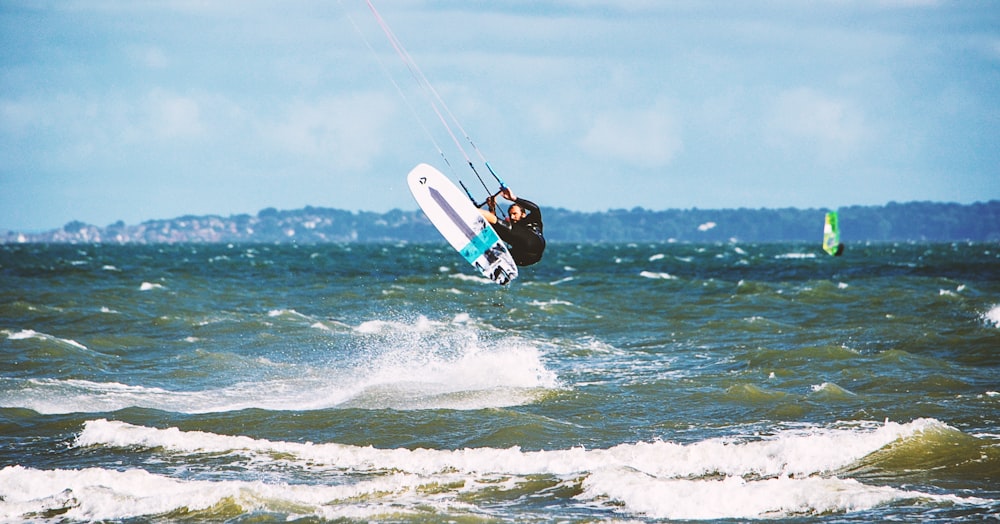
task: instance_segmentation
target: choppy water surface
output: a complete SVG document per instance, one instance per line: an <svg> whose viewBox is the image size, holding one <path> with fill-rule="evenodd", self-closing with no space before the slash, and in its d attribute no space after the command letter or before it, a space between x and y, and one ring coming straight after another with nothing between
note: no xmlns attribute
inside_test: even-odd
<svg viewBox="0 0 1000 524"><path fill-rule="evenodd" d="M850 246L843 257L831 258L812 245L552 244L542 264L524 269L515 284L503 289L478 278L452 250L436 245L0 246L0 521L282 521L291 519L354 521L557 521L765 520L769 522L972 521L1000 517L1000 246L978 244Z"/></svg>

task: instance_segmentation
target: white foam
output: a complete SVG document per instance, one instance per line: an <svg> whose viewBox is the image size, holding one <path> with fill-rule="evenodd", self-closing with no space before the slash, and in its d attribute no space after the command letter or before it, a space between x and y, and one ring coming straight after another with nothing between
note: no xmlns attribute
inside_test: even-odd
<svg viewBox="0 0 1000 524"><path fill-rule="evenodd" d="M236 505L246 512L261 510L288 513L294 516L314 516L326 519L357 519L376 518L380 515L399 512L419 514L416 504L407 504L408 499L416 499L422 478L411 475L396 475L345 485L308 485L277 483L271 484L259 481L231 481L181 480L136 469L121 471L92 468L80 470L41 470L10 466L0 470L0 521L15 521L32 518L49 511L58 511L59 518L80 521L117 520L165 514L171 512L199 512L218 507L226 514L225 506ZM340 502L371 494L388 495L387 500L363 504L347 504ZM420 498L423 505L433 504L433 500ZM459 501L452 506L464 506Z"/></svg>
<svg viewBox="0 0 1000 524"><path fill-rule="evenodd" d="M160 513L185 506L193 509L209 507L228 497L246 510L263 507L296 507L299 514L344 515L342 511L363 513L375 505L393 504L403 513L419 507L453 508L477 494L498 489L498 479L506 489L537 482L537 476L550 476L579 494L575 497L580 504L603 506L629 515L673 519L717 519L772 518L858 511L903 500L944 500L956 504L986 504L990 501L939 496L838 478L834 472L895 441L931 430L953 429L935 420L923 419L904 424L861 424L837 429L809 427L784 431L765 439L711 439L690 444L663 442L628 443L605 449L575 448L526 452L518 448L470 448L450 450L363 447L332 443L281 442L176 429L157 429L101 419L86 422L74 446L140 447L171 454L225 454L249 469L320 472L329 480L321 486L266 485L258 482L181 480L144 473L97 470L43 472L16 467L0 470L0 517L15 518L71 495L77 499L70 518L116 518ZM434 490L419 490L418 486L435 486Z"/></svg>
<svg viewBox="0 0 1000 524"><path fill-rule="evenodd" d="M810 477L802 479L783 477L765 480L747 481L738 477L727 477L720 480L650 479L642 474L630 471L613 470L596 472L584 481L584 492L579 496L587 498L605 496L622 503L632 512L659 519L723 519L762 518L858 511L914 496L904 491L886 487L870 486L848 479Z"/></svg>
<svg viewBox="0 0 1000 524"><path fill-rule="evenodd" d="M50 379L9 379L0 384L0 407L29 409L45 414L112 412L131 407L147 408L180 413L228 412L254 408L277 410L306 410L351 407L373 409L478 409L507 407L532 403L547 391L562 388L556 374L546 369L536 349L504 347L497 350L469 351L458 357L447 358L416 354L404 357L397 354L386 355L363 367L352 369L308 369L296 376L241 383L218 389L198 391L176 391L110 382ZM259 361L260 366L274 365L266 361Z"/></svg>
<svg viewBox="0 0 1000 524"><path fill-rule="evenodd" d="M158 283L143 282L140 286L140 291L148 291L158 289L162 289L165 287Z"/></svg>
<svg viewBox="0 0 1000 524"><path fill-rule="evenodd" d="M33 330L29 330L25 329L27 330L22 330L15 333L5 330L4 331L7 335L9 340L22 340L26 339L39 337L40 334Z"/></svg>
<svg viewBox="0 0 1000 524"><path fill-rule="evenodd" d="M812 385L811 389L813 392L822 393L824 392L834 394L844 394L852 396L856 396L856 394L836 384L828 382L824 382L817 385Z"/></svg>
<svg viewBox="0 0 1000 524"><path fill-rule="evenodd" d="M816 258L816 253L787 253L774 256L777 259L811 259Z"/></svg>
<svg viewBox="0 0 1000 524"><path fill-rule="evenodd" d="M274 309L267 312L268 317L279 320L289 320L295 322L301 322L307 324L310 328L328 332L336 332L342 329L351 329L346 324L333 320L322 321L314 317L299 312L294 309Z"/></svg>
<svg viewBox="0 0 1000 524"><path fill-rule="evenodd" d="M450 278L454 278L459 280L482 283L487 284L493 284L493 282L487 278L479 276L471 275L463 273L456 273L449 275Z"/></svg>
<svg viewBox="0 0 1000 524"><path fill-rule="evenodd" d="M457 315L449 321L435 321L422 316L408 321L388 320L365 321L353 330L364 339L366 350L360 356L364 358L356 368L343 370L339 382L347 398L344 402L352 407L409 409L426 408L470 409L519 405L532 402L547 390L562 387L554 373L546 369L539 349L507 335L495 340L481 342L485 328L463 313Z"/></svg>
<svg viewBox="0 0 1000 524"><path fill-rule="evenodd" d="M423 316L419 316L414 323L408 323L400 321L386 320L375 320L365 321L355 328L358 333L374 334L388 332L429 332L436 326L440 326L441 322L433 322Z"/></svg>
<svg viewBox="0 0 1000 524"><path fill-rule="evenodd" d="M316 329L318 330L330 332L334 330L322 323L317 321L311 324L310 323L310 328Z"/></svg>
<svg viewBox="0 0 1000 524"><path fill-rule="evenodd" d="M99 383L86 380L34 379L21 380L9 379L3 383L6 390L0 397L0 407L31 409L39 413L48 414L113 411L135 406L180 411L206 405L223 402L225 397L215 392L194 393L190 392L171 392L163 389L132 386L114 382Z"/></svg>
<svg viewBox="0 0 1000 524"><path fill-rule="evenodd" d="M318 320L308 315L299 312L294 309L275 309L273 310L269 310L267 314L269 318L286 318L299 321L303 321L311 323L316 323Z"/></svg>
<svg viewBox="0 0 1000 524"><path fill-rule="evenodd" d="M641 271L639 276L646 278L655 279L672 280L676 280L677 277L665 272L661 272Z"/></svg>
<svg viewBox="0 0 1000 524"><path fill-rule="evenodd" d="M1000 327L1000 304L994 306L982 315L983 320L987 323L992 325L996 327Z"/></svg>
<svg viewBox="0 0 1000 524"><path fill-rule="evenodd" d="M480 409L506 407L532 403L549 391L563 388L556 374L546 368L540 349L507 335L485 343L479 341L485 332L464 312L447 321L434 321L422 316L409 321L373 320L352 328L361 349L352 353L350 360L306 364L276 363L258 358L246 372L246 381L215 389L196 391L176 391L111 382L55 379L10 379L0 383L0 407L24 408L47 414L86 412L110 412L132 407L148 408L181 413L227 412L253 408L279 410L306 410L345 407L372 409ZM311 321L309 317L287 310L273 310L272 317ZM18 339L43 335L28 330L7 335ZM314 321L309 327L329 332L327 325Z"/></svg>
<svg viewBox="0 0 1000 524"><path fill-rule="evenodd" d="M492 407L503 407L531 403L546 391L562 387L555 373L546 369L537 350L527 346L507 346L491 350L479 349L473 346L461 349L454 355L430 352L406 353L389 352L375 358L367 369L359 371L357 378L349 387L350 395L343 403L352 407L408 409L442 408L447 409L480 409Z"/></svg>
<svg viewBox="0 0 1000 524"><path fill-rule="evenodd" d="M553 299L544 301L533 300L527 304L538 307L543 310L548 310L552 306L557 306L561 305L566 306L573 306L574 304L568 301L556 299Z"/></svg>
<svg viewBox="0 0 1000 524"><path fill-rule="evenodd" d="M214 453L238 450L261 455L260 461L276 454L288 456L291 462L352 471L395 470L418 474L429 474L449 471L527 475L540 474L578 474L613 467L642 473L652 478L743 477L802 477L833 472L899 439L913 436L928 430L951 429L944 424L932 419L921 419L905 424L888 422L875 428L860 427L840 429L809 428L787 430L767 439L747 441L717 438L686 445L662 441L621 444L612 448L588 450L581 448L547 451L523 451L519 449L474 448L457 450L383 449L336 444L277 442L246 437L145 427L101 419L87 422L76 441L76 446L159 447L182 453Z"/></svg>
<svg viewBox="0 0 1000 524"><path fill-rule="evenodd" d="M37 339L52 342L59 344L66 345L79 349L85 350L89 350L86 346L74 340L61 338L27 329L16 332L4 331L10 340L14 340Z"/></svg>

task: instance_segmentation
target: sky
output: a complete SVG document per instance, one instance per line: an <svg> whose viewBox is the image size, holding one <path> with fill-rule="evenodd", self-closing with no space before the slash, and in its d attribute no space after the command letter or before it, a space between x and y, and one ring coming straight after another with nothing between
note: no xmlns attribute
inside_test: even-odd
<svg viewBox="0 0 1000 524"><path fill-rule="evenodd" d="M969 203L1000 199L1000 4L992 1L858 0L372 0L374 6L456 120L440 122L430 98L389 42L365 0L5 0L0 3L0 230L45 231L76 220L99 226L193 215L230 215L315 206L358 211L416 210L404 177L417 163L428 162L483 197L486 191L466 162L470 157L490 190L497 187L479 154L515 192L543 206L590 212L614 209L823 208L916 201Z"/></svg>

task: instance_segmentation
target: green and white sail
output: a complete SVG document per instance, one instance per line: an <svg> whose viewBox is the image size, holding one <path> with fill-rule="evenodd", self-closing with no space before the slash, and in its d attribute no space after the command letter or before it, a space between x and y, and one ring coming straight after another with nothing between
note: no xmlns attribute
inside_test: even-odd
<svg viewBox="0 0 1000 524"><path fill-rule="evenodd" d="M840 239L840 233L838 221L838 211L831 211L826 213L823 238L823 248L829 255L836 256L840 255L844 249Z"/></svg>

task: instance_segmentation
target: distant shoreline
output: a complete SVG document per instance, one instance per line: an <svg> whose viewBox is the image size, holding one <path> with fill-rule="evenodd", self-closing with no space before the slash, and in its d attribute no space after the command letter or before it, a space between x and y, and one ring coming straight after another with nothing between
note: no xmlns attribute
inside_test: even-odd
<svg viewBox="0 0 1000 524"><path fill-rule="evenodd" d="M265 209L256 214L191 216L147 221L130 226L121 221L104 227L73 221L58 229L36 233L0 231L0 243L134 244L185 243L261 243L438 242L441 237L420 211L358 212L308 206L297 210ZM824 215L829 209L780 208L776 209L679 209L655 211L638 208L591 212L580 212L542 206L546 238L552 242L817 242L821 239ZM838 208L844 243L908 241L948 242L957 241L1000 242L1000 200L968 204L922 202L892 203L882 206L850 206Z"/></svg>

